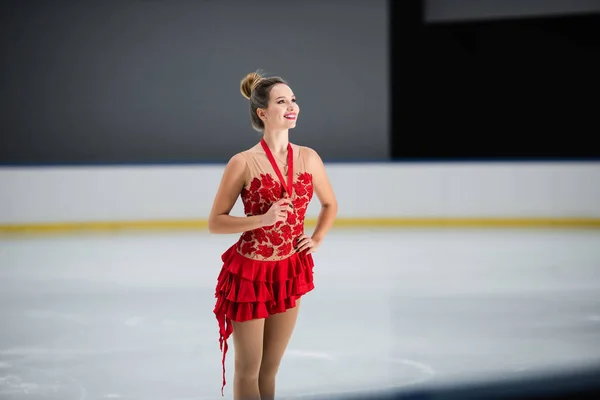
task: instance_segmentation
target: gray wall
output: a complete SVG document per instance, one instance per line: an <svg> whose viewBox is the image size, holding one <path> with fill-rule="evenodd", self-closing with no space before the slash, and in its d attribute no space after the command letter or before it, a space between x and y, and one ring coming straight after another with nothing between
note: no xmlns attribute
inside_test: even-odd
<svg viewBox="0 0 600 400"><path fill-rule="evenodd" d="M596 13L600 12L600 0L425 0L425 14L427 21L433 22L467 20L476 20L492 18L497 18L531 16L567 15L593 12Z"/></svg>
<svg viewBox="0 0 600 400"><path fill-rule="evenodd" d="M383 0L306 0L295 2L264 0L119 1L98 2L48 1L5 2L0 7L0 44L3 56L0 68L0 103L1 115L0 163L225 161L234 153L255 144L260 136L250 127L248 103L239 92L239 80L248 72L260 68L288 79L297 96L301 111L298 127L292 131L292 141L316 148L325 159L384 159L389 156L387 3Z"/></svg>

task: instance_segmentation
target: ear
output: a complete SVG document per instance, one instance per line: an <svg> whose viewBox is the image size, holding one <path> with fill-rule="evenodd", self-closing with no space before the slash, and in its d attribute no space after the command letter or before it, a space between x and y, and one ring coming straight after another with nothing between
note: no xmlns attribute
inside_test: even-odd
<svg viewBox="0 0 600 400"><path fill-rule="evenodd" d="M259 118L264 121L265 119L266 121L266 113L264 109L260 109L260 108L256 111Z"/></svg>

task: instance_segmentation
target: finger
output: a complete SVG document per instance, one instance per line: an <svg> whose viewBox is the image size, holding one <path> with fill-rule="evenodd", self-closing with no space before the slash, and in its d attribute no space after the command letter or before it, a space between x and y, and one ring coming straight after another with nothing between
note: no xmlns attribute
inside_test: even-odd
<svg viewBox="0 0 600 400"><path fill-rule="evenodd" d="M312 243L308 242L306 243L300 247L298 248L297 252L301 252L312 247Z"/></svg>
<svg viewBox="0 0 600 400"><path fill-rule="evenodd" d="M308 241L309 240L300 240L302 241L298 241L295 247L297 249L301 248L301 247L305 246Z"/></svg>
<svg viewBox="0 0 600 400"><path fill-rule="evenodd" d="M297 246L298 252L300 252L308 248L313 246L313 242L311 240L307 239Z"/></svg>
<svg viewBox="0 0 600 400"><path fill-rule="evenodd" d="M291 207L292 206L290 202L281 202L276 205L276 206L281 208L285 208L286 209Z"/></svg>
<svg viewBox="0 0 600 400"><path fill-rule="evenodd" d="M310 238L306 235L304 234L302 235L297 238L296 239L296 243L297 245L304 241L308 240Z"/></svg>

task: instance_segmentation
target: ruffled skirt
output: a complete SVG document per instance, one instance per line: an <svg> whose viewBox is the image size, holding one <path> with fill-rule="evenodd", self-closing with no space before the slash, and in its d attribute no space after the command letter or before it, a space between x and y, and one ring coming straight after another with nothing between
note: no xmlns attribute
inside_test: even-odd
<svg viewBox="0 0 600 400"><path fill-rule="evenodd" d="M215 295L217 299L214 311L219 325L220 335L220 348L222 352L223 382L222 393L226 383L225 376L225 359L228 347L227 340L233 331L231 321L242 322L254 319L261 319L273 314L281 313L296 306L296 301L303 295L314 289L313 276L313 268L314 264L312 255L304 253L295 253L291 256L282 260L272 261L263 261L251 259L240 254L237 250L237 244L233 244L222 256L223 266L218 277Z"/></svg>

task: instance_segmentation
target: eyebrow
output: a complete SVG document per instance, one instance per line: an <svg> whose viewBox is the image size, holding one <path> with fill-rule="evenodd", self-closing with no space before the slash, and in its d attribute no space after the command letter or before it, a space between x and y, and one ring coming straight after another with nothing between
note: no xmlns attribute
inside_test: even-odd
<svg viewBox="0 0 600 400"><path fill-rule="evenodd" d="M277 100L281 98L285 98L285 96L280 96L275 99ZM295 97L295 95L290 96L293 97Z"/></svg>

